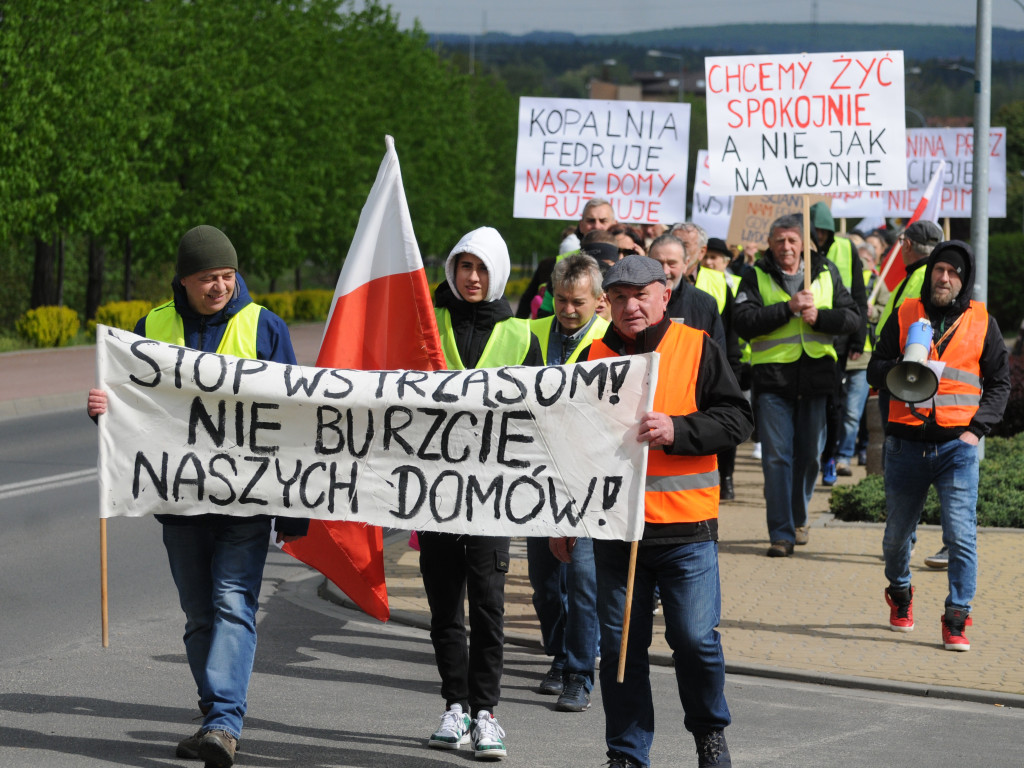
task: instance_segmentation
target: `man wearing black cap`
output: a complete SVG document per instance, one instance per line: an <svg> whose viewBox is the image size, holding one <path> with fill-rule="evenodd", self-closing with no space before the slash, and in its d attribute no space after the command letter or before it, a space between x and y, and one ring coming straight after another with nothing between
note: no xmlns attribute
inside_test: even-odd
<svg viewBox="0 0 1024 768"><path fill-rule="evenodd" d="M674 655L679 694L684 707L684 727L695 736L699 767L732 765L723 730L731 721L724 695L724 658L718 633L721 605L717 542L719 493L716 452L743 442L752 429L750 409L721 350L704 332L670 320L665 311L671 295L660 263L648 257L630 254L610 268L602 283L611 304L612 327L590 347L588 360L658 351L661 357L653 410L640 419L638 440L649 442L643 538L638 547L624 682L616 682L626 598L630 543L594 540L601 656L600 680L606 723L607 752L612 768L646 768L654 733L654 710L650 692L648 650L653 629L654 588L659 587L667 636ZM553 539L552 550L562 561L570 561L574 539Z"/></svg>
<svg viewBox="0 0 1024 768"><path fill-rule="evenodd" d="M1002 418L1010 390L1008 352L996 320L988 314L984 303L971 300L974 276L974 256L967 243L952 241L937 245L926 262L921 298L907 298L883 329L868 368L868 383L880 388L886 383L887 375L901 361L910 326L923 319L930 322L933 336L928 360L941 362L936 395L918 403L904 402L892 391L886 430L885 456L886 526L883 541L886 579L885 599L890 608L890 629L905 633L914 629L910 560L912 538L923 509L929 486L934 486L941 502L943 544L948 550L948 593L940 623L943 646L948 650L967 651L971 648L964 629L972 624L970 612L977 582L976 512L979 472L978 443Z"/></svg>
<svg viewBox="0 0 1024 768"><path fill-rule="evenodd" d="M214 768L229 768L233 762L247 704L247 692L256 648L256 611L271 529L271 514L242 517L207 512L194 515L158 515L171 571L186 618L184 642L190 669L196 683L203 723L197 732L178 743L177 757L201 759ZM135 334L204 351L295 365L296 361L286 323L278 316L253 302L238 271L237 253L227 236L214 226L200 225L188 231L179 243L175 278L172 282L173 300L157 307L136 324ZM275 523L278 543L294 541L307 533L308 520L280 516ZM107 398L104 390L92 389L88 398L88 413L93 419L106 412Z"/></svg>
<svg viewBox="0 0 1024 768"><path fill-rule="evenodd" d="M929 256L943 237L942 229L933 222L922 219L910 224L899 237L900 255L907 274L897 285L891 293L883 309L876 326L877 335L880 334L890 316L898 313L899 308L907 298L920 298L926 264ZM925 564L931 567L941 569L948 566L948 552L944 546L937 553L925 558ZM883 388L879 389L878 402L882 424L888 421L889 392Z"/></svg>

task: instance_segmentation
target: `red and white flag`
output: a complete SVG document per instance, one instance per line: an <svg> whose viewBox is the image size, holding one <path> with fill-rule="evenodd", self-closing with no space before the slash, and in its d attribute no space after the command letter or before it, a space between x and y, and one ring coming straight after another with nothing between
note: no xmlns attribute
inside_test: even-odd
<svg viewBox="0 0 1024 768"><path fill-rule="evenodd" d="M938 225L940 205L943 188L943 178L948 160L942 160L931 178L921 199L907 223L906 227L919 220L932 221ZM887 288L892 291L906 275L906 268L900 255L900 247L898 241L890 250L883 267L881 276Z"/></svg>
<svg viewBox="0 0 1024 768"><path fill-rule="evenodd" d="M446 367L433 310L430 291L406 201L397 154L392 136L386 136L386 153L362 211L352 243L341 271L317 361L318 367L370 370L438 370ZM383 621L390 617L383 562L382 530L378 527L345 522L311 520L308 535L284 546L285 551L324 574L368 614Z"/></svg>

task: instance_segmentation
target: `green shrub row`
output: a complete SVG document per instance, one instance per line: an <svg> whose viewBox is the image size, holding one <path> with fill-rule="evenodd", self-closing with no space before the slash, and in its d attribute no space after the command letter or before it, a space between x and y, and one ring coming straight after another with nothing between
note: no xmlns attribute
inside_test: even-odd
<svg viewBox="0 0 1024 768"><path fill-rule="evenodd" d="M1024 528L1024 473L1019 472L1024 458L1024 433L1008 438L989 437L985 441L985 457L981 463L977 509L978 526ZM883 522L886 518L886 507L884 481L882 475L870 475L856 485L833 488L829 509L839 520L850 521ZM941 524L941 512L936 492L933 487L928 493L921 522L932 524Z"/></svg>
<svg viewBox="0 0 1024 768"><path fill-rule="evenodd" d="M130 301L118 301L110 302L98 307L95 320L88 323L88 329L90 336L95 337L95 329L97 325L104 325L129 331L133 331L139 320L150 312L154 306L152 302L144 300L134 300Z"/></svg>
<svg viewBox="0 0 1024 768"><path fill-rule="evenodd" d="M80 328L80 321L77 313L72 308L61 306L42 306L27 311L16 323L16 330L18 334L36 347L45 348L63 346L75 338Z"/></svg>
<svg viewBox="0 0 1024 768"><path fill-rule="evenodd" d="M302 322L321 322L326 320L333 298L333 291L322 289L313 289L288 292L262 293L253 293L252 297L254 301L270 310L287 322L297 321Z"/></svg>

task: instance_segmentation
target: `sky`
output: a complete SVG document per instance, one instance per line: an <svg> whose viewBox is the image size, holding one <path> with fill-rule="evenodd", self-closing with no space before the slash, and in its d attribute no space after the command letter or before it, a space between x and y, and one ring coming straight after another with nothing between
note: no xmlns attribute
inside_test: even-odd
<svg viewBox="0 0 1024 768"><path fill-rule="evenodd" d="M581 34L648 31L660 28L715 25L725 23L812 22L815 11L818 23L927 23L974 27L978 3L971 0L688 0L380 0L398 14L400 28L410 28L417 17L426 32L476 34L486 31L518 35L534 31L565 31ZM1024 0L990 0L993 27L1024 29Z"/></svg>

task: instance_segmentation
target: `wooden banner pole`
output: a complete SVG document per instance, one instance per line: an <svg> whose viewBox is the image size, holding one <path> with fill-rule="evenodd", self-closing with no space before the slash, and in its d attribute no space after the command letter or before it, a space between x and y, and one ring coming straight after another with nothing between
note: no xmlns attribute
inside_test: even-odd
<svg viewBox="0 0 1024 768"><path fill-rule="evenodd" d="M619 659L616 682L623 683L624 675L633 596L634 580L638 546L638 542L634 541L631 545L628 570L626 590L625 608L619 654Z"/></svg>
<svg viewBox="0 0 1024 768"><path fill-rule="evenodd" d="M804 231L803 243L804 245L804 290L811 291L811 233L810 210L810 195L803 195L803 209Z"/></svg>
<svg viewBox="0 0 1024 768"><path fill-rule="evenodd" d="M109 648L108 605L107 578L107 522L106 518L100 518L100 567L101 589L101 629L102 647Z"/></svg>

